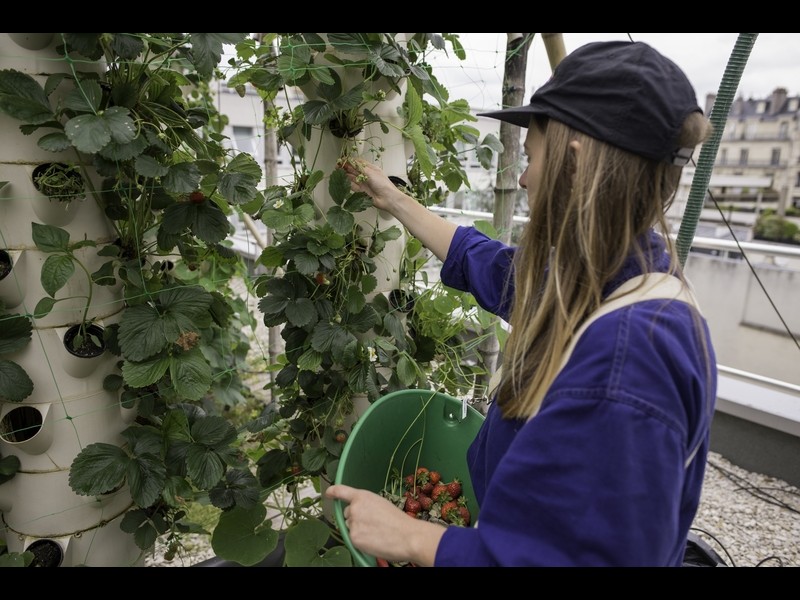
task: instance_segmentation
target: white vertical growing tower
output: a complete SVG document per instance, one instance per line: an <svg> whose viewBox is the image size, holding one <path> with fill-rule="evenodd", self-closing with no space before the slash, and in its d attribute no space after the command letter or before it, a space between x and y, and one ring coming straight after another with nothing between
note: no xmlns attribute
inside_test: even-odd
<svg viewBox="0 0 800 600"><path fill-rule="evenodd" d="M134 410L121 407L119 393L104 390L103 380L115 367L116 357L106 351L90 358L74 356L64 338L71 326L89 322L100 328L118 321L123 302L119 286L94 286L90 277L105 261L97 252L116 239L109 222L96 202L83 194L70 197L49 197L37 190L33 177L54 162L73 167L79 159L73 151L56 153L44 150L37 145L38 136L23 136L18 122L0 112L0 183L0 257L6 257L12 269L0 278L0 298L7 315L33 315L37 303L54 295L43 286L42 269L57 272L69 261L78 265L76 274L59 289L58 300L47 315L33 320L32 339L20 349L2 357L24 369L34 386L24 399L0 397L0 457L17 457L20 468L13 478L0 485L0 535L11 552L32 551L37 566L117 566L138 564L143 556L131 536L120 530L119 521L133 503L126 486L101 497L79 496L70 489L69 467L81 449L96 442L123 445L121 433L135 417ZM0 69L12 69L32 76L43 84L49 75L81 70L81 63L72 63L56 50L59 43L54 33L4 33L0 35ZM97 246L71 247L76 260L56 257L53 249L85 240L93 240ZM60 239L49 226L68 232L69 240Z"/></svg>

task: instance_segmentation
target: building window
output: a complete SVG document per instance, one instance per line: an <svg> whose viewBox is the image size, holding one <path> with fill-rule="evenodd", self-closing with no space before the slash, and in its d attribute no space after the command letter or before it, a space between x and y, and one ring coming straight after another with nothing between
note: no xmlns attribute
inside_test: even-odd
<svg viewBox="0 0 800 600"><path fill-rule="evenodd" d="M787 139L788 137L788 132L789 126L788 122L783 122L780 124L779 133L779 139Z"/></svg>
<svg viewBox="0 0 800 600"><path fill-rule="evenodd" d="M780 161L780 155L781 153L780 148L773 148L771 153L771 157L770 164L773 166L778 166Z"/></svg>
<svg viewBox="0 0 800 600"><path fill-rule="evenodd" d="M789 112L793 112L797 111L799 106L800 106L800 99L796 98L791 98L789 101L788 106L788 110Z"/></svg>
<svg viewBox="0 0 800 600"><path fill-rule="evenodd" d="M766 110L766 105L767 107L766 101L759 101L757 104L756 109L756 113L759 114L763 114Z"/></svg>
<svg viewBox="0 0 800 600"><path fill-rule="evenodd" d="M800 187L800 172L797 172L796 180L795 183L795 187Z"/></svg>
<svg viewBox="0 0 800 600"><path fill-rule="evenodd" d="M748 153L749 155L748 149L740 149L739 165L744 166L746 166L748 161Z"/></svg>
<svg viewBox="0 0 800 600"><path fill-rule="evenodd" d="M727 148L724 148L720 150L720 165L724 166L725 165L727 164Z"/></svg>

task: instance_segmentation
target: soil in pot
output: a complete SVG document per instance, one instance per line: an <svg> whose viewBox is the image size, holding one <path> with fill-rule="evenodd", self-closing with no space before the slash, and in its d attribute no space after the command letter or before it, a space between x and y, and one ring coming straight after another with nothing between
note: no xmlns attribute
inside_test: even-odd
<svg viewBox="0 0 800 600"><path fill-rule="evenodd" d="M69 328L65 334L63 342L65 347L69 353L75 356L83 358L92 358L101 355L105 349L104 333L103 328L95 324L90 324L82 328L80 325L74 325Z"/></svg>
<svg viewBox="0 0 800 600"><path fill-rule="evenodd" d="M80 199L85 196L85 181L78 167L68 165L64 163L55 162L39 164L32 172L32 182L36 190L50 199L69 204L72 200Z"/></svg>
<svg viewBox="0 0 800 600"><path fill-rule="evenodd" d="M12 270L12 266L11 256L4 250L0 250L0 281L4 279Z"/></svg>

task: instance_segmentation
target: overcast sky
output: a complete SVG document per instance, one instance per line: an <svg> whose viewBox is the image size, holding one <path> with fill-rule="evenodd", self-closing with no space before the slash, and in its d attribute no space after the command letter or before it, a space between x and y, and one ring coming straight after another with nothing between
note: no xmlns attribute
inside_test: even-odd
<svg viewBox="0 0 800 600"><path fill-rule="evenodd" d="M707 93L717 93L729 59L740 33L564 33L563 38L567 52L591 41L624 40L644 41L657 49L678 64L686 73L695 88L700 106L704 107ZM436 76L450 92L451 99L464 98L475 108L498 108L500 104L506 39L506 33L458 33L467 55L465 61L441 56L432 60ZM800 33L760 33L756 39L739 83L737 94L749 98L762 98L767 96L777 87L785 87L791 95L800 95ZM550 69L544 44L539 34L535 33L528 58L526 103L532 92L550 77Z"/></svg>

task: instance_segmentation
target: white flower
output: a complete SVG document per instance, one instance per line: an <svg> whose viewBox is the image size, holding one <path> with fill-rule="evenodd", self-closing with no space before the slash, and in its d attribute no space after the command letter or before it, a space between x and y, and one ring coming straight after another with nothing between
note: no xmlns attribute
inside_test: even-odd
<svg viewBox="0 0 800 600"><path fill-rule="evenodd" d="M377 354L376 350L373 346L369 346L368 349L369 358L370 362L375 362L377 359Z"/></svg>

